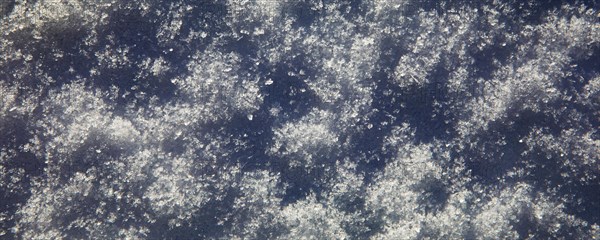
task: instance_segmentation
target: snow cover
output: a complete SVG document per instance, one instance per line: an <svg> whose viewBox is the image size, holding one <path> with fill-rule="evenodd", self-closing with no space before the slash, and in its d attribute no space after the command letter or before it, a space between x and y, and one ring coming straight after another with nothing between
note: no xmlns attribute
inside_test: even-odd
<svg viewBox="0 0 600 240"><path fill-rule="evenodd" d="M0 239L600 239L600 6L594 1L527 1L505 0L463 1L377 0L373 1L311 0L278 1L260 0L196 1L114 0L2 0L0 8Z"/></svg>

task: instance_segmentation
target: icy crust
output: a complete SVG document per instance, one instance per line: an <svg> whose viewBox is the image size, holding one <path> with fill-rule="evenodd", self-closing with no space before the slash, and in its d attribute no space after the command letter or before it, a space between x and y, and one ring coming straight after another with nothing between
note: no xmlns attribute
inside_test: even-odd
<svg viewBox="0 0 600 240"><path fill-rule="evenodd" d="M600 238L600 76L598 70L600 40L598 5L591 0L568 4L510 1L458 2L380 0L372 1L138 1L102 0L96 1L0 0L0 150L0 238L35 239L590 239Z"/></svg>

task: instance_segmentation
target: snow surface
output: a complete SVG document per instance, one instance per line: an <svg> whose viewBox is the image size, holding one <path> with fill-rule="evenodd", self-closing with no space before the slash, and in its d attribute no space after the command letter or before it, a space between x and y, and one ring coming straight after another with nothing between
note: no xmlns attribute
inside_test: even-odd
<svg viewBox="0 0 600 240"><path fill-rule="evenodd" d="M600 239L600 4L594 1L510 0L459 1L387 0L230 0L226 1L90 0L1 0L0 9L0 239Z"/></svg>

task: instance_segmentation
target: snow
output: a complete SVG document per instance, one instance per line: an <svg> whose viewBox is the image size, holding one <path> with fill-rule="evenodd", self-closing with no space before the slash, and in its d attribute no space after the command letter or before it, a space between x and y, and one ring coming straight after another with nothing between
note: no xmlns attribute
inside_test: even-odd
<svg viewBox="0 0 600 240"><path fill-rule="evenodd" d="M507 239L600 239L600 135L600 35L597 2L584 0L571 3L503 0L482 2L394 0L360 1L148 1L98 0L36 1L0 0L0 140L0 237L20 239Z"/></svg>

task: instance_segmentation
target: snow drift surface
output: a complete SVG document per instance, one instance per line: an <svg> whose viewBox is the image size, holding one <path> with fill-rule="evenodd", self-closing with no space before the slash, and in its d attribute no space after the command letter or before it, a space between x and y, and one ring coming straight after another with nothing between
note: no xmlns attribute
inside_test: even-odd
<svg viewBox="0 0 600 240"><path fill-rule="evenodd" d="M474 1L362 0L290 1L243 0L214 1L94 0L2 0L0 8L0 238L15 239L519 239L600 239L600 26L599 5L591 0L564 4L557 1Z"/></svg>

